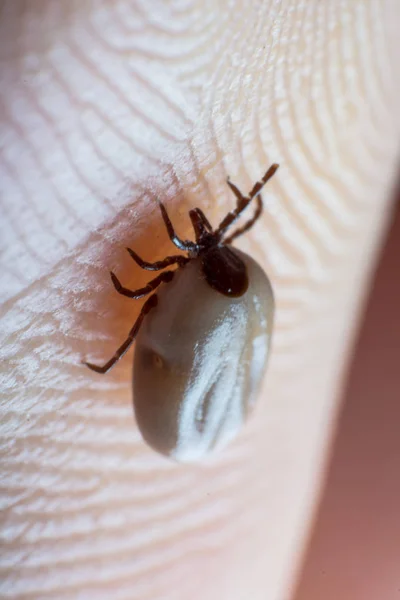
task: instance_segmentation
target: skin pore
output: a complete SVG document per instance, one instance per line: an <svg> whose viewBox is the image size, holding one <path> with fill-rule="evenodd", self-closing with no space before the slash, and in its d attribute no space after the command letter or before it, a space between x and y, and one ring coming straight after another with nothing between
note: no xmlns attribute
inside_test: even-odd
<svg viewBox="0 0 400 600"><path fill-rule="evenodd" d="M390 192L396 175L399 135L398 3L390 0L296 1L197 0L160 2L114 0L91 3L5 1L0 8L1 110L0 146L1 240L0 332L1 364L1 519L0 595L11 598L173 600L289 599L318 497L349 354L377 254L390 214ZM275 329L270 363L255 413L241 434L226 450L197 465L178 465L156 454L142 442L132 412L132 353L125 357L107 376L101 377L81 365L83 357L98 362L114 353L139 313L142 302L117 295L107 272L111 270L131 290L144 286L149 278L126 253L127 245L149 262L175 252L165 232L155 198L163 200L182 239L192 235L187 209L200 206L214 227L236 203L225 181L228 174L244 193L275 162L281 166L263 194L265 209L260 221L236 245L258 261L271 279L276 299Z"/></svg>

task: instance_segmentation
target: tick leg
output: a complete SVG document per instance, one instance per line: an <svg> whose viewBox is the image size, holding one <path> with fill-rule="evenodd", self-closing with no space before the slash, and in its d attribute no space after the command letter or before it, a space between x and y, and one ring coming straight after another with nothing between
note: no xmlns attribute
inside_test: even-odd
<svg viewBox="0 0 400 600"><path fill-rule="evenodd" d="M236 197L237 199L237 205L236 210L245 202L247 201L247 197L242 194L242 193L237 186L230 181L229 176L227 179L227 184L230 188Z"/></svg>
<svg viewBox="0 0 400 600"><path fill-rule="evenodd" d="M161 270L166 267L171 265L176 264L180 267L184 266L190 259L184 256L180 255L173 255L166 258L160 261L153 262L153 263L145 261L139 256L131 249L127 247L127 250L132 258L142 269L150 271L154 271Z"/></svg>
<svg viewBox="0 0 400 600"><path fill-rule="evenodd" d="M111 278L115 288L117 291L119 293L130 298L137 299L147 295L152 291L158 287L162 283L167 283L171 281L174 275L174 271L165 271L156 277L152 280L144 287L133 291L126 288L122 286L116 275L112 272L110 272Z"/></svg>
<svg viewBox="0 0 400 600"><path fill-rule="evenodd" d="M212 232L212 226L205 215L203 211L199 208L195 208L194 210L196 211L202 220L206 228L209 232Z"/></svg>
<svg viewBox="0 0 400 600"><path fill-rule="evenodd" d="M228 180L227 182L237 199L237 205L235 209L227 214L220 224L216 232L221 237L233 222L235 222L240 215L250 203L252 199L258 195L266 183L275 173L279 166L278 164L273 164L267 171L261 180L255 184L247 196L244 196L236 186Z"/></svg>
<svg viewBox="0 0 400 600"><path fill-rule="evenodd" d="M212 227L208 220L204 214L198 207L189 211L189 216L191 220L194 231L197 245L200 243L207 230L210 234L212 231Z"/></svg>
<svg viewBox="0 0 400 600"><path fill-rule="evenodd" d="M224 239L224 244L228 244L232 243L234 239L235 239L250 229L261 215L263 210L263 206L262 199L259 194L256 199L257 203L257 206L253 216L250 220L228 237Z"/></svg>
<svg viewBox="0 0 400 600"><path fill-rule="evenodd" d="M159 200L159 204L163 219L170 239L175 245L177 247L182 250L187 251L196 249L196 244L188 240L181 240L177 235L171 222L165 207L163 203Z"/></svg>
<svg viewBox="0 0 400 600"><path fill-rule="evenodd" d="M95 365L88 362L84 362L85 365L95 372L103 374L109 371L120 358L124 355L131 345L136 337L144 318L150 311L152 309L157 306L158 301L156 293L147 299L143 306L139 315L126 340L118 349L110 360L102 366Z"/></svg>

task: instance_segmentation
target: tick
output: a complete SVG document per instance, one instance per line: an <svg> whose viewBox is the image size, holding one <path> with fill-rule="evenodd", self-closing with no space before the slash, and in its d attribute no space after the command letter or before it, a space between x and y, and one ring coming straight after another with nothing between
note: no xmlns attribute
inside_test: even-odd
<svg viewBox="0 0 400 600"><path fill-rule="evenodd" d="M224 217L215 230L199 207L190 210L189 215L194 231L195 241L179 239L162 202L158 203L170 239L175 246L186 254L172 255L156 262L147 262L129 248L130 257L144 270L161 272L144 287L133 291L123 287L116 275L111 273L112 284L120 294L135 299L147 297L137 319L124 342L109 361L101 367L85 361L90 369L103 374L109 371L136 339L133 373L133 392L136 420L143 437L154 449L179 461L199 460L215 447L224 446L237 432L254 405L258 388L266 366L272 331L274 308L273 292L268 278L260 266L248 255L232 247L232 242L251 228L260 216L263 208L260 192L279 167L274 163L245 197L228 178L227 183L236 198L236 207ZM232 232L228 231L254 199L256 204L253 217ZM166 268L176 266L173 271Z"/></svg>

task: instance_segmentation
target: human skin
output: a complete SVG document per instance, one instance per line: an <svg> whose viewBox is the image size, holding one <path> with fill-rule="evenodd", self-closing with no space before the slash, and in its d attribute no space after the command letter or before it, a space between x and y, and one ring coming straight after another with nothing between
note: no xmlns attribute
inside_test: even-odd
<svg viewBox="0 0 400 600"><path fill-rule="evenodd" d="M392 600L399 596L400 584L399 558L400 554L400 488L399 467L400 445L399 427L400 417L400 374L399 367L400 345L400 321L398 317L400 298L399 260L400 252L400 193L389 233L374 279L357 342L338 422L324 485L298 582L296 595L291 600L354 600Z"/></svg>
<svg viewBox="0 0 400 600"><path fill-rule="evenodd" d="M1 79L1 357L1 513L0 594L7 598L105 598L139 600L254 599L283 600L289 598L320 488L345 371L372 270L389 218L399 142L399 39L400 5L394 0L331 0L139 2L60 3L8 1L1 3L0 37ZM128 245L149 261L173 252L154 200L162 197L181 236L191 236L187 208L199 205L215 225L235 203L224 181L228 174L245 193L274 161L282 165L263 194L266 210L256 227L236 245L256 258L270 276L276 296L276 320L272 353L257 409L238 438L226 450L197 465L179 465L153 452L142 442L132 414L130 354L105 377L87 370L80 360L106 361L123 341L142 305L116 294L107 272L113 269L126 287L139 287L148 279L124 251Z"/></svg>

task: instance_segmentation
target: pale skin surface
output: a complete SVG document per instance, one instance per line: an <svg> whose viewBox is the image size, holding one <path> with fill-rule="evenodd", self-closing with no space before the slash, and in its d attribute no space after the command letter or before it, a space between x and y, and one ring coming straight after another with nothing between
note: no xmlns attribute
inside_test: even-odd
<svg viewBox="0 0 400 600"><path fill-rule="evenodd" d="M216 599L289 599L321 482L323 467L339 401L343 375L375 257L387 225L399 143L398 30L400 7L396 1L373 0L252 2L229 1L60 3L14 1L1 4L1 282L1 514L0 595L11 598ZM117 295L107 274L112 268L127 287L141 286L148 279L123 250L128 244L149 261L172 253L154 199L161 196L183 236L189 235L188 206L200 206L215 225L235 203L224 181L228 174L246 192L274 161L282 165L264 194L267 209L259 223L238 245L261 262L272 280L277 300L275 336L270 365L256 413L238 439L226 451L197 466L179 466L153 453L141 440L132 417L131 354L106 377L91 372L79 363L84 357L99 363L109 358L128 332L142 304Z"/></svg>

